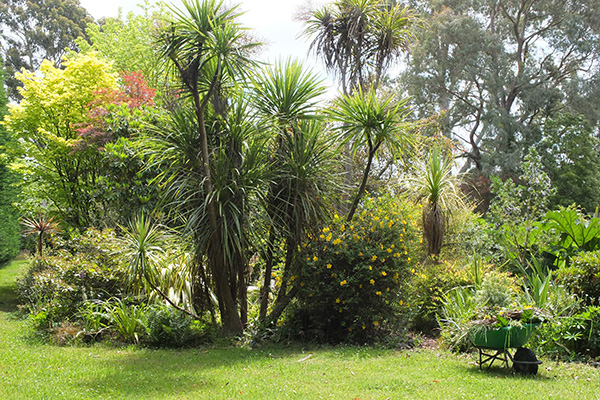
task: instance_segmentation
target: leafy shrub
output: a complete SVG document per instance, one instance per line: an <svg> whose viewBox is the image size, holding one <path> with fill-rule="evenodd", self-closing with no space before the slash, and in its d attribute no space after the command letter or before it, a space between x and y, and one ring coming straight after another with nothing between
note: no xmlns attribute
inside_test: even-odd
<svg viewBox="0 0 600 400"><path fill-rule="evenodd" d="M514 277L506 273L494 270L487 273L484 277L482 283L475 296L475 300L477 304L491 308L498 308L507 307L516 302L521 293Z"/></svg>
<svg viewBox="0 0 600 400"><path fill-rule="evenodd" d="M150 309L147 314L147 325L148 335L147 340L150 345L160 347L179 347L192 346L210 341L211 335L211 326L203 321L198 321L176 309L170 306L161 305Z"/></svg>
<svg viewBox="0 0 600 400"><path fill-rule="evenodd" d="M555 248L559 249L558 257L563 259L568 262L567 257L573 256L582 251L594 251L599 249L600 243L600 218L588 218L581 210L574 208L564 208L557 211L550 211L546 213L546 228L555 230L558 237L554 244Z"/></svg>
<svg viewBox="0 0 600 400"><path fill-rule="evenodd" d="M557 359L569 360L589 358L595 358L600 356L600 331L597 326L600 326L600 307L596 306L590 306L583 312L559 320L555 323L549 324L545 324L537 331L533 343L538 353Z"/></svg>
<svg viewBox="0 0 600 400"><path fill-rule="evenodd" d="M43 259L37 258L32 261L30 269L18 282L18 289L21 300L31 314L40 320L39 327L51 328L64 320L77 318L78 308L90 300L103 300L116 296L120 296L124 291L123 283L124 281L118 261L114 255L115 249L114 236L111 231L102 232L90 229L81 237L63 244L62 248L54 251L52 255Z"/></svg>
<svg viewBox="0 0 600 400"><path fill-rule="evenodd" d="M600 251L594 251L592 252L584 252L579 254L573 258L570 266L562 266L556 273L558 282L563 284L566 288L583 300L587 305L600 304Z"/></svg>
<svg viewBox="0 0 600 400"><path fill-rule="evenodd" d="M414 264L415 250L420 247L417 233L419 210L388 197L365 198L361 209L350 223L336 215L332 222L303 245L299 261L299 271L290 279L299 281L298 303L291 319L299 333L314 339L330 342L372 342L376 336L407 322L401 316L409 306L407 284Z"/></svg>
<svg viewBox="0 0 600 400"><path fill-rule="evenodd" d="M469 285L473 283L468 273L468 268L463 267L461 268L455 263L444 261L438 262L428 263L416 268L411 280L409 292L412 328L422 332L429 333L438 327L437 316L443 304L443 298L444 294L456 287Z"/></svg>
<svg viewBox="0 0 600 400"><path fill-rule="evenodd" d="M5 210L0 207L0 264L10 260L16 256L20 249L20 237L19 232L20 228L16 216Z"/></svg>
<svg viewBox="0 0 600 400"><path fill-rule="evenodd" d="M463 211L454 217L454 224L450 225L449 230L446 236L446 244L442 253L444 257L453 258L457 258L470 257L474 254L489 260L498 259L500 249L495 239L497 235L496 227L482 218L471 212Z"/></svg>

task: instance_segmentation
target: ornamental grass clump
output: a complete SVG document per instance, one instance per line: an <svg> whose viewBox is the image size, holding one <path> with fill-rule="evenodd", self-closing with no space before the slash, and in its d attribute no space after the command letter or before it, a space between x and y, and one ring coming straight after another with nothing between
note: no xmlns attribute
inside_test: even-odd
<svg viewBox="0 0 600 400"><path fill-rule="evenodd" d="M301 289L299 293L297 305L290 318L298 333L312 340L332 342L370 343L380 336L405 325L403 313L411 305L406 296L408 279L414 271L415 252L420 246L417 232L418 222L418 210L414 207L400 202L390 197L365 198L361 208L351 223L336 215L329 225L323 228L303 245L299 263L301 273L291 279L299 279Z"/></svg>

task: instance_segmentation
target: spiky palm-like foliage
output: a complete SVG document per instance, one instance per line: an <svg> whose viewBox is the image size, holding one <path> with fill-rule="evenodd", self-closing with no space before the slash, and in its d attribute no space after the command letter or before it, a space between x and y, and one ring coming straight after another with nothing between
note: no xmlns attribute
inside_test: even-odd
<svg viewBox="0 0 600 400"><path fill-rule="evenodd" d="M306 27L304 35L312 39L310 50L321 58L327 70L333 73L339 78L343 94L348 95L359 86L365 87L370 86L376 89L382 77L391 64L407 50L410 43L414 41L416 30L421 23L414 12L394 1L384 0L336 0L331 3L309 12L306 19Z"/></svg>
<svg viewBox="0 0 600 400"><path fill-rule="evenodd" d="M417 201L424 201L422 216L422 220L425 236L428 242L428 255L439 255L443 242L448 214L464 204L460 193L458 177L452 174L453 161L450 155L446 154L439 147L434 146L425 160L420 161L414 176L410 179L411 189L416 193Z"/></svg>
<svg viewBox="0 0 600 400"><path fill-rule="evenodd" d="M267 68L254 79L253 101L262 117L269 121L272 152L269 165L269 184L263 201L269 221L267 244L265 252L266 265L261 296L260 320L273 322L277 319L285 307L295 295L297 288L290 284L294 266L293 261L299 245L313 226L318 226L327 214L327 203L336 181L336 157L332 151L336 148L333 135L327 135L326 127L316 110L317 97L324 93L322 82L312 72L305 70L299 62L288 60ZM285 258L282 284L277 295L271 314L267 317L268 298L276 243L281 243L285 249Z"/></svg>
<svg viewBox="0 0 600 400"><path fill-rule="evenodd" d="M412 138L404 133L405 123L404 118L409 112L407 105L407 99L394 103L393 98L389 97L382 99L378 98L373 89L364 92L360 86L352 96L343 96L335 100L328 114L334 119L342 124L336 129L341 132L342 141L349 142L354 153L362 148L366 148L367 154L367 160L360 185L348 213L347 220L351 221L364 192L374 158L382 146L387 147L391 154L399 154L411 146Z"/></svg>
<svg viewBox="0 0 600 400"><path fill-rule="evenodd" d="M302 64L296 60L288 59L266 67L259 72L253 80L253 104L261 115L270 120L279 127L291 124L298 120L317 118L316 109L318 98L326 92L322 81L311 71L304 68Z"/></svg>
<svg viewBox="0 0 600 400"><path fill-rule="evenodd" d="M189 261L181 251L176 254L169 254L169 250L174 246L173 237L166 233L166 228L155 222L153 218L142 213L130 221L127 227L123 228L124 233L121 241L125 250L122 255L128 262L128 274L129 284L139 292L143 291L150 297L158 295L160 299L166 301L178 309L194 317L199 318L195 313L191 302L193 289L188 283L194 280L188 270Z"/></svg>
<svg viewBox="0 0 600 400"><path fill-rule="evenodd" d="M183 94L192 101L192 124L180 120L190 116L174 115L173 122L174 136L162 135L166 141L181 140L168 150L179 151L183 157L179 160L167 159L177 166L172 182L184 185L179 192L175 185L171 187L171 193L177 193L171 204L180 207L183 214L188 214L192 219L186 220L188 231L194 232L198 265L202 263L202 256L206 257L214 286L225 332L239 335L243 329L243 322L237 308L237 295L243 262L243 236L239 233L243 230L244 200L246 195L239 191L238 181L240 168L244 160L241 152L243 144L235 142L234 135L225 122L228 118L229 108L228 96L251 63L249 57L255 44L246 37L245 30L237 21L237 6L227 8L222 1L210 0L183 0L183 10L172 8L174 19L167 22L160 32L158 41L162 48L162 54L169 62L182 85Z"/></svg>
<svg viewBox="0 0 600 400"><path fill-rule="evenodd" d="M164 199L173 216L183 224L182 231L194 244L195 259L193 263L192 280L198 285L194 290L194 296L204 296L205 306L210 298L206 285L211 285L218 297L215 274L219 272L212 263L217 263L224 267L226 289L229 294L233 293L241 311L240 322L245 321L246 260L251 241L250 218L255 214L256 200L265 184L266 154L267 147L258 128L252 121L252 113L245 101L237 100L232 103L225 119L210 117L209 131L211 139L211 153L212 191L208 194L203 183L205 179L203 160L198 148L198 137L193 116L194 111L187 108L175 110L161 126L154 129L154 138L149 145L155 161L164 165L163 173L160 178L164 186ZM215 205L217 234L209 217L209 204ZM215 233L220 239L216 245ZM203 268L208 262L208 269Z"/></svg>
<svg viewBox="0 0 600 400"><path fill-rule="evenodd" d="M43 259L43 244L44 236L56 234L62 231L61 230L58 222L54 221L54 217L49 217L39 212L36 218L24 218L20 221L26 228L25 235L29 236L33 234L38 236L37 245L37 256Z"/></svg>

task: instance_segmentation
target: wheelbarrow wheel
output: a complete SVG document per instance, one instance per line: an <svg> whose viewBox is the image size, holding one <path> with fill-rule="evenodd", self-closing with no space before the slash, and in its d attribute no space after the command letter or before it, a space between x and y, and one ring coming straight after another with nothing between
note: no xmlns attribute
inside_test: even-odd
<svg viewBox="0 0 600 400"><path fill-rule="evenodd" d="M518 348L513 357L513 366L516 372L523 374L536 375L538 371L538 365L540 362L538 361L534 352L527 348L522 347Z"/></svg>

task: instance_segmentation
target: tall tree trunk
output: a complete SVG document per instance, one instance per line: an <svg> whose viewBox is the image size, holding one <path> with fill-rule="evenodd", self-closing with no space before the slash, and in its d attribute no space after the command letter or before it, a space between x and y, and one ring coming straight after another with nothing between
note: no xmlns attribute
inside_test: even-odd
<svg viewBox="0 0 600 400"><path fill-rule="evenodd" d="M222 236L218 220L218 214L214 202L210 200L207 205L207 211L212 232L208 252L209 256L208 259L215 284L217 297L219 302L219 308L224 330L226 334L240 335L243 331L243 325L237 310L235 299L232 295L229 284L230 278L230 270L223 254L222 245ZM213 191L212 175L210 165L210 157L207 134L205 123L204 112L207 104L216 86L218 78L218 67L208 92L201 101L197 86L193 89L196 116L198 124L198 130L203 161L202 159L204 178L204 189L206 196L211 196Z"/></svg>
<svg viewBox="0 0 600 400"><path fill-rule="evenodd" d="M220 239L220 235L214 234L208 250L210 267L212 273L219 305L223 329L226 334L239 335L243 332L243 324L238 312L235 300L231 293L227 265L222 253L222 243Z"/></svg>
<svg viewBox="0 0 600 400"><path fill-rule="evenodd" d="M291 270L293 261L297 246L296 242L289 237L286 244L286 256L283 275L282 278L282 283L278 293L271 312L266 319L266 324L269 325L274 323L278 320L285 309L298 292L298 287L294 286L288 291L288 283L291 279Z"/></svg>
<svg viewBox="0 0 600 400"><path fill-rule="evenodd" d="M347 218L347 222L351 221L361 199L366 187L366 185L372 164L372 162L376 152L380 146L381 142L374 146L373 145L369 137L368 144L369 150L367 164L363 173L361 184L348 214Z"/></svg>
<svg viewBox="0 0 600 400"><path fill-rule="evenodd" d="M263 285L260 292L260 301L259 322L264 324L267 314L268 304L268 300L270 292L271 277L273 264L274 243L273 234L272 230L270 230L267 242L267 247L265 259L265 270L264 274Z"/></svg>

